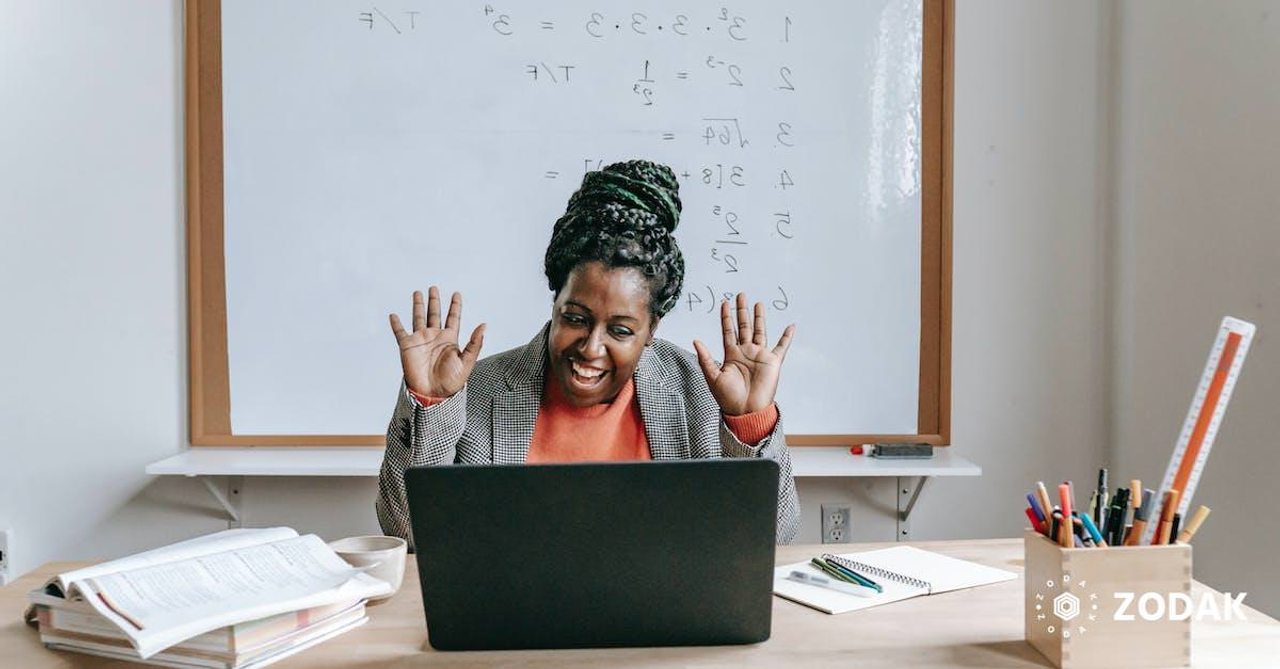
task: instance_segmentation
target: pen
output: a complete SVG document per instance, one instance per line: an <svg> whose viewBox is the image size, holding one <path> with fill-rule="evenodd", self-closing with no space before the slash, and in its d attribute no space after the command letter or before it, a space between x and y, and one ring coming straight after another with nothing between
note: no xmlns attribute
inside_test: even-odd
<svg viewBox="0 0 1280 669"><path fill-rule="evenodd" d="M821 576L794 570L786 577L790 580L826 588L843 593L861 597L871 597L876 595L877 591L871 588L834 580Z"/></svg>
<svg viewBox="0 0 1280 669"><path fill-rule="evenodd" d="M1181 522L1181 513L1175 513L1170 527L1170 538L1168 543L1172 544L1176 542L1176 538L1178 535Z"/></svg>
<svg viewBox="0 0 1280 669"><path fill-rule="evenodd" d="M839 581L843 581L855 585L861 585L848 577L835 570L832 566L828 564L820 558L812 558L811 563L832 577Z"/></svg>
<svg viewBox="0 0 1280 669"><path fill-rule="evenodd" d="M882 587L877 583L871 579L844 565L839 562L838 558L829 554L824 554L823 558L829 566L835 569L843 574L853 578L857 584L872 588L879 592L883 592Z"/></svg>
<svg viewBox="0 0 1280 669"><path fill-rule="evenodd" d="M1189 543L1193 536L1198 530L1200 526L1208 516L1211 508L1201 505L1197 509L1186 526L1177 537L1178 543Z"/></svg>
<svg viewBox="0 0 1280 669"><path fill-rule="evenodd" d="M1049 538L1056 543L1061 544L1061 512L1055 508L1052 515Z"/></svg>
<svg viewBox="0 0 1280 669"><path fill-rule="evenodd" d="M1093 507L1094 515L1094 521L1099 524L1103 522L1102 518L1106 504L1105 499L1108 487L1108 471L1105 467L1099 470L1096 494L1096 499Z"/></svg>

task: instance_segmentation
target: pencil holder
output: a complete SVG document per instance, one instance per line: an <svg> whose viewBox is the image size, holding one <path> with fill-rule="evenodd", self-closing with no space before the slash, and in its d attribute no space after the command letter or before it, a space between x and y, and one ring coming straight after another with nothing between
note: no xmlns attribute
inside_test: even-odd
<svg viewBox="0 0 1280 669"><path fill-rule="evenodd" d="M1189 544L1094 548L1064 548L1038 532L1027 530L1024 535L1025 577L1025 639L1056 666L1064 668L1186 666L1190 665L1190 634L1195 605L1191 600L1192 552Z"/></svg>

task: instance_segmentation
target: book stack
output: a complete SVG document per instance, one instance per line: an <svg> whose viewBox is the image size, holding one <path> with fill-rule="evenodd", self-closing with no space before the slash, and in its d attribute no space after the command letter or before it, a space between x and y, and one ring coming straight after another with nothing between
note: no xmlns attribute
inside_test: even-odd
<svg viewBox="0 0 1280 669"><path fill-rule="evenodd" d="M28 621L36 625L45 647L164 666L236 668L263 667L366 623L365 601L391 592L391 585L350 567L315 535L300 536L288 527L259 530L230 530L61 575L29 594Z"/></svg>

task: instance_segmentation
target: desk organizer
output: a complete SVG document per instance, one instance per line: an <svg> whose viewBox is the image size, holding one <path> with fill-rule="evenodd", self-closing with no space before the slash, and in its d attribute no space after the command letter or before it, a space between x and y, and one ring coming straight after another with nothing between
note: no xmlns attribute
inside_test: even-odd
<svg viewBox="0 0 1280 669"><path fill-rule="evenodd" d="M1192 573L1192 550L1190 544L1094 548L1064 548L1037 532L1028 529L1024 535L1025 577L1025 639L1058 668L1189 666L1191 617L1180 620L1169 614L1172 607L1194 613L1195 603L1190 600ZM1169 597L1173 593L1184 593L1187 601L1174 604ZM1118 593L1133 593L1127 605ZM1117 613L1133 619L1116 619Z"/></svg>

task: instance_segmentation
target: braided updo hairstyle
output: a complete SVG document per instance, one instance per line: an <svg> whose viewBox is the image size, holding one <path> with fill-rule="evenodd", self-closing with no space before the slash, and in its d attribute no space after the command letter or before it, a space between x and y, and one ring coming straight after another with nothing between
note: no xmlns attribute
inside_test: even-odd
<svg viewBox="0 0 1280 669"><path fill-rule="evenodd" d="M645 276L650 292L649 313L659 319L675 307L681 292L684 275L684 259L672 234L678 224L681 208L676 177L669 167L642 160L611 164L601 170L586 173L580 189L571 196L564 215L556 221L544 260L544 269L551 290L558 294L573 270L581 264L597 260L609 269L636 267Z"/></svg>

